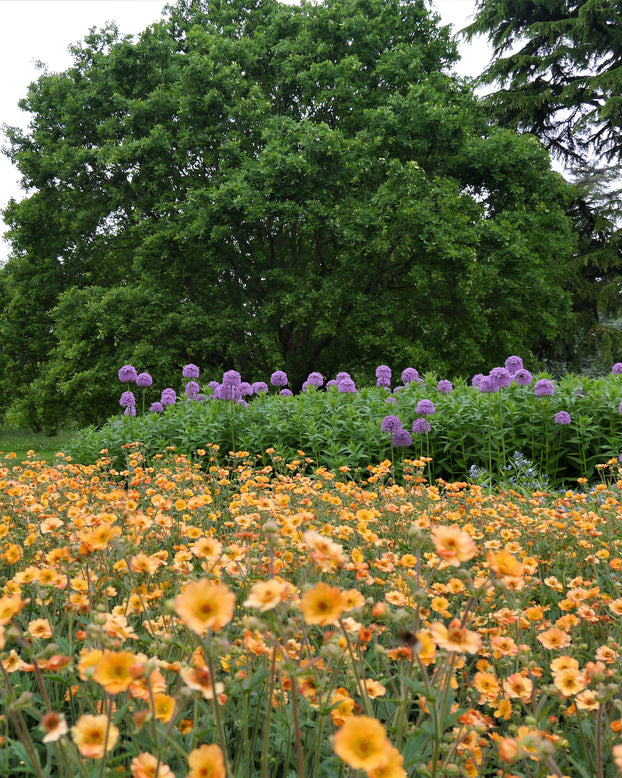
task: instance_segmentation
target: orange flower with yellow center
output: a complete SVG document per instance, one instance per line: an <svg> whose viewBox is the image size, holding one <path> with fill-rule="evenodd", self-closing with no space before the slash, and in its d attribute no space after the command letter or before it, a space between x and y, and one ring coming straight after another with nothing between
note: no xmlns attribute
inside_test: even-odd
<svg viewBox="0 0 622 778"><path fill-rule="evenodd" d="M185 778L226 778L226 770L224 758L222 751L219 746L215 744L207 745L204 744L190 752L188 759L190 771Z"/></svg>
<svg viewBox="0 0 622 778"><path fill-rule="evenodd" d="M244 606L255 608L263 612L273 609L287 598L292 593L292 585L276 579L271 579L267 581L260 581L254 584L248 597L244 602Z"/></svg>
<svg viewBox="0 0 622 778"><path fill-rule="evenodd" d="M407 774L403 766L403 757L399 750L392 746L389 756L389 760L386 765L369 771L368 774L368 778L407 778Z"/></svg>
<svg viewBox="0 0 622 778"><path fill-rule="evenodd" d="M181 594L176 597L174 604L175 612L186 626L200 636L205 636L210 629L216 631L220 630L232 619L235 607L235 594L224 584L213 583L207 579L200 579L192 582L186 586Z"/></svg>
<svg viewBox="0 0 622 778"><path fill-rule="evenodd" d="M567 633L557 627L552 627L549 629L542 632L537 636L537 640L547 649L551 650L569 646L571 643L571 636Z"/></svg>
<svg viewBox="0 0 622 778"><path fill-rule="evenodd" d="M584 690L587 685L584 674L576 668L569 667L559 671L554 675L553 682L556 687L560 692L563 697L567 697L575 695Z"/></svg>
<svg viewBox="0 0 622 778"><path fill-rule="evenodd" d="M327 626L337 624L345 608L345 604L340 589L336 587L330 587L327 583L320 582L314 587L305 592L300 601L300 606L305 622L310 625Z"/></svg>
<svg viewBox="0 0 622 778"><path fill-rule="evenodd" d="M524 567L519 560L506 550L502 549L496 553L489 551L486 558L490 569L500 578L507 578L505 577L516 578L521 577L524 573Z"/></svg>
<svg viewBox="0 0 622 778"><path fill-rule="evenodd" d="M533 684L531 680L523 676L519 673L514 673L503 680L503 690L507 698L512 699L519 699L525 703L530 703L533 690Z"/></svg>
<svg viewBox="0 0 622 778"><path fill-rule="evenodd" d="M351 716L346 719L342 728L338 730L334 737L333 748L336 754L347 764L355 770L363 769L367 772L381 768L389 764L393 751L393 747L388 739L384 726L376 719L365 716Z"/></svg>
<svg viewBox="0 0 622 778"><path fill-rule="evenodd" d="M152 753L144 752L133 758L130 767L132 778L175 778L175 775L168 765L161 763L158 764L158 760Z"/></svg>
<svg viewBox="0 0 622 778"><path fill-rule="evenodd" d="M153 713L155 718L167 724L173 716L175 709L175 698L169 695L160 693L156 693L153 697Z"/></svg>
<svg viewBox="0 0 622 778"><path fill-rule="evenodd" d="M343 725L348 717L354 715L355 703L345 688L340 687L335 690L331 700L331 710L330 712L333 723L338 727Z"/></svg>
<svg viewBox="0 0 622 778"><path fill-rule="evenodd" d="M72 738L80 754L84 757L95 759L101 759L116 746L119 736L119 730L111 723L105 714L96 715L84 714L71 729Z"/></svg>
<svg viewBox="0 0 622 778"><path fill-rule="evenodd" d="M432 540L434 544L436 553L446 562L453 566L458 567L464 562L473 558L477 553L477 548L473 537L468 533L455 526L438 526L433 529L431 533Z"/></svg>
<svg viewBox="0 0 622 778"><path fill-rule="evenodd" d="M450 652L475 654L480 649L482 642L480 635L463 627L458 619L454 619L448 627L439 622L435 622L430 625L430 632L437 646L440 648Z"/></svg>
<svg viewBox="0 0 622 778"><path fill-rule="evenodd" d="M95 668L92 677L109 694L117 694L128 690L137 677L141 676L142 666L137 663L137 658L132 652L122 651L116 652L105 650Z"/></svg>

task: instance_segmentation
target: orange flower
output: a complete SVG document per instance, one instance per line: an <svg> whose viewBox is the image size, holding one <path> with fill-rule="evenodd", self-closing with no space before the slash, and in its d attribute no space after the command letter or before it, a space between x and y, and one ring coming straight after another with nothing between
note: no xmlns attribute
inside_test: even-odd
<svg viewBox="0 0 622 778"><path fill-rule="evenodd" d="M80 754L85 757L99 760L115 747L119 737L119 730L111 723L106 715L96 715L84 714L77 722L71 731L73 740Z"/></svg>
<svg viewBox="0 0 622 778"><path fill-rule="evenodd" d="M144 752L135 757L132 761L130 767L132 778L175 778L174 774L167 764L158 763L158 759L150 753Z"/></svg>
<svg viewBox="0 0 622 778"><path fill-rule="evenodd" d="M346 689L341 686L335 690L331 700L331 717L334 724L339 727L344 725L346 719L354 714L355 704L354 700L350 697Z"/></svg>
<svg viewBox="0 0 622 778"><path fill-rule="evenodd" d="M175 711L175 698L166 694L156 693L153 698L153 711L155 718L167 724L172 718Z"/></svg>
<svg viewBox="0 0 622 778"><path fill-rule="evenodd" d="M486 558L489 566L499 578L509 577L513 578L522 576L524 572L524 567L516 558L506 550L502 549L496 553L489 551Z"/></svg>
<svg viewBox="0 0 622 778"><path fill-rule="evenodd" d="M55 742L68 732L68 727L63 715L55 712L48 712L43 717L40 725L45 734L42 740L45 743Z"/></svg>
<svg viewBox="0 0 622 778"><path fill-rule="evenodd" d="M384 767L389 763L393 754L393 748L387 736L383 725L376 719L365 716L352 716L347 718L343 726L334 736L333 747L336 754L347 764L355 770L362 769L368 772Z"/></svg>
<svg viewBox="0 0 622 778"><path fill-rule="evenodd" d="M22 600L20 595L5 596L0 599L0 625L8 625L12 620L24 607L30 600Z"/></svg>
<svg viewBox="0 0 622 778"><path fill-rule="evenodd" d="M435 622L430 625L430 632L437 646L442 649L452 652L462 653L467 652L474 655L480 649L482 642L480 635L463 627L458 619L454 619L450 624L448 629L443 623Z"/></svg>
<svg viewBox="0 0 622 778"><path fill-rule="evenodd" d="M503 680L503 689L506 696L511 699L516 698L520 699L523 703L530 703L533 690L533 684L531 680L523 676L519 673L515 673Z"/></svg>
<svg viewBox="0 0 622 778"><path fill-rule="evenodd" d="M563 697L573 696L584 690L587 685L584 674L577 669L573 668L565 668L556 673L553 680L555 686L559 690Z"/></svg>
<svg viewBox="0 0 622 778"><path fill-rule="evenodd" d="M403 757L399 750L392 746L389 756L389 760L386 765L369 771L368 774L368 778L406 778L407 774L403 766Z"/></svg>
<svg viewBox="0 0 622 778"><path fill-rule="evenodd" d="M181 594L176 597L174 605L175 611L185 625L200 636L205 636L210 629L217 631L226 625L232 619L235 607L235 596L226 585L213 583L206 579L200 579L187 585Z"/></svg>
<svg viewBox="0 0 622 778"><path fill-rule="evenodd" d="M477 553L477 548L473 537L469 534L456 526L438 526L433 529L431 534L436 553L452 566L459 567L461 563L472 559Z"/></svg>
<svg viewBox="0 0 622 778"><path fill-rule="evenodd" d="M28 625L28 633L32 638L46 639L51 638L53 633L50 625L48 619L39 618L31 620Z"/></svg>
<svg viewBox="0 0 622 778"><path fill-rule="evenodd" d="M213 685L210 673L206 667L193 666L189 668L183 667L180 670L180 676L184 683L192 690L200 691L205 699L214 699L214 695L219 696L224 692L224 686L220 681Z"/></svg>
<svg viewBox="0 0 622 778"><path fill-rule="evenodd" d="M386 688L378 681L371 679L360 680L359 690L361 694L366 694L371 700L386 694Z"/></svg>
<svg viewBox="0 0 622 778"><path fill-rule="evenodd" d="M330 587L327 583L320 582L313 588L305 592L301 599L300 604L304 619L307 624L324 626L336 624L344 611L345 606L341 592L338 587Z"/></svg>
<svg viewBox="0 0 622 778"><path fill-rule="evenodd" d="M254 584L248 597L244 603L244 607L249 607L256 608L263 612L273 609L287 598L292 592L293 588L291 584L275 579L271 579L267 581L260 581Z"/></svg>
<svg viewBox="0 0 622 778"><path fill-rule="evenodd" d="M204 744L190 752L188 759L190 771L185 778L226 778L226 771L223 753L219 746L215 744L209 745Z"/></svg>
<svg viewBox="0 0 622 778"><path fill-rule="evenodd" d="M537 636L537 640L547 649L551 650L569 646L571 643L571 639L570 635L557 627L553 627L543 632L542 632Z"/></svg>
<svg viewBox="0 0 622 778"><path fill-rule="evenodd" d="M116 652L105 650L96 666L92 676L95 681L102 686L108 694L117 694L128 690L130 686L140 674L141 665L137 664L137 657L131 652L124 651Z"/></svg>

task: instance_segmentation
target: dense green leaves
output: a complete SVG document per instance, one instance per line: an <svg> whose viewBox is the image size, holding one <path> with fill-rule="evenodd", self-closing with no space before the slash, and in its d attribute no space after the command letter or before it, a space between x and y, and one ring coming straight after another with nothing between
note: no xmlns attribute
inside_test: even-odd
<svg viewBox="0 0 622 778"><path fill-rule="evenodd" d="M314 368L328 374L344 368L364 373L387 359L456 372L475 371L514 352L543 354L566 320L570 301L561 287L574 246L566 187L535 140L489 126L468 86L445 71L457 56L454 45L420 0L327 0L323 4L179 2L136 40L122 39L113 28L91 33L74 51L74 64L64 74L41 74L22 105L33 114L29 132L9 130L9 154L21 172L28 195L6 209L14 255L2 272L3 403L24 421L52 426L68 412L80 421L101 419L112 410L107 391L118 367L129 360L170 382L187 360L212 368L233 367L258 376L282 366L297 387Z"/></svg>

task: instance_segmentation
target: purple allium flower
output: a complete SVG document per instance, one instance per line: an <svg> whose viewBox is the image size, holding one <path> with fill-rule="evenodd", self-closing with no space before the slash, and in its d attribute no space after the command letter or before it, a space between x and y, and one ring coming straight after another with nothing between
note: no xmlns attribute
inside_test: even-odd
<svg viewBox="0 0 622 778"><path fill-rule="evenodd" d="M394 397L388 397L385 402L393 404L397 402L397 399Z"/></svg>
<svg viewBox="0 0 622 778"><path fill-rule="evenodd" d="M394 432L397 430L402 428L402 424L399 418L395 415L389 415L384 417L381 423L381 431L386 432Z"/></svg>
<svg viewBox="0 0 622 778"><path fill-rule="evenodd" d="M341 382L343 380L347 380L345 379L351 380L351 376L347 372L343 371L338 373L337 374L335 378L335 379L337 383Z"/></svg>
<svg viewBox="0 0 622 778"><path fill-rule="evenodd" d="M474 375L472 379L471 384L473 387L479 387L481 381L484 377L484 375L480 373Z"/></svg>
<svg viewBox="0 0 622 778"><path fill-rule="evenodd" d="M552 396L554 393L554 384L550 380L546 379L541 379L536 382L534 388L534 392L535 396Z"/></svg>
<svg viewBox="0 0 622 778"><path fill-rule="evenodd" d="M163 411L163 407L162 403L156 401L156 402L152 403L150 407L150 411L153 412L161 412Z"/></svg>
<svg viewBox="0 0 622 778"><path fill-rule="evenodd" d="M119 403L121 407L126 408L135 406L135 398L134 394L130 391L124 391L121 396Z"/></svg>
<svg viewBox="0 0 622 778"><path fill-rule="evenodd" d="M233 400L237 399L238 395L238 386L230 384L222 383L217 388L214 393L216 398L222 400Z"/></svg>
<svg viewBox="0 0 622 778"><path fill-rule="evenodd" d="M401 378L404 384L412 382L419 382L419 375L416 369L411 367L407 367L402 371Z"/></svg>
<svg viewBox="0 0 622 778"><path fill-rule="evenodd" d="M412 431L415 433L427 433L431 431L431 426L426 418L419 418L414 421L412 425Z"/></svg>
<svg viewBox="0 0 622 778"><path fill-rule="evenodd" d="M446 379L438 381L437 390L443 393L448 393L453 391L453 386L451 382Z"/></svg>
<svg viewBox="0 0 622 778"><path fill-rule="evenodd" d="M554 417L554 423L564 425L571 424L571 417L569 413L565 411L559 411Z"/></svg>
<svg viewBox="0 0 622 778"><path fill-rule="evenodd" d="M170 388L165 388L161 394L161 402L163 406L174 405L176 401L176 393L174 389Z"/></svg>
<svg viewBox="0 0 622 778"><path fill-rule="evenodd" d="M489 376L482 376L479 382L478 387L481 392L489 393L493 393L497 392L499 388L494 379Z"/></svg>
<svg viewBox="0 0 622 778"><path fill-rule="evenodd" d="M378 377L376 383L377 386L380 387L390 388L390 379L385 377Z"/></svg>
<svg viewBox="0 0 622 778"><path fill-rule="evenodd" d="M505 388L509 387L512 381L512 377L508 370L504 367L494 367L490 372L490 377L495 383L499 388Z"/></svg>
<svg viewBox="0 0 622 778"><path fill-rule="evenodd" d="M314 386L312 385L308 380L302 383L301 390L302 392L306 392Z"/></svg>
<svg viewBox="0 0 622 778"><path fill-rule="evenodd" d="M195 379L199 377L200 372L198 367L194 364L190 363L183 368L182 375L185 378Z"/></svg>
<svg viewBox="0 0 622 778"><path fill-rule="evenodd" d="M620 403L619 408L619 413L622 414L622 403Z"/></svg>
<svg viewBox="0 0 622 778"><path fill-rule="evenodd" d="M533 380L533 376L528 370L523 368L519 368L513 375L513 380L517 385L522 386L529 386Z"/></svg>
<svg viewBox="0 0 622 778"><path fill-rule="evenodd" d="M507 369L511 376L514 376L517 371L523 369L523 362L521 358L517 356L512 355L507 358L505 362L505 368Z"/></svg>
<svg viewBox="0 0 622 778"><path fill-rule="evenodd" d="M332 379L328 381L327 380L326 387L327 390L334 387L338 387L338 383L336 379Z"/></svg>
<svg viewBox="0 0 622 778"><path fill-rule="evenodd" d="M426 416L435 414L435 407L432 401L428 399L423 399L419 401L416 407L416 413L422 416Z"/></svg>
<svg viewBox="0 0 622 778"><path fill-rule="evenodd" d="M292 391L286 388L284 389L283 389L278 393L282 396L293 396L293 395Z"/></svg>
<svg viewBox="0 0 622 778"><path fill-rule="evenodd" d="M135 417L136 415L136 407L133 405L129 406L127 406L124 411L124 415L128 416L132 416Z"/></svg>
<svg viewBox="0 0 622 778"><path fill-rule="evenodd" d="M405 387L402 385L398 385L393 389L393 393L396 394L404 390Z"/></svg>
<svg viewBox="0 0 622 778"><path fill-rule="evenodd" d="M405 429L401 428L392 433L392 447L406 447L412 445L412 437L410 433Z"/></svg>
<svg viewBox="0 0 622 778"><path fill-rule="evenodd" d="M356 393L356 387L354 381L350 378L338 382L338 391L341 393Z"/></svg>
<svg viewBox="0 0 622 778"><path fill-rule="evenodd" d="M223 373L222 383L223 385L232 386L236 387L240 385L241 381L241 377L239 372L235 370L230 370Z"/></svg>
<svg viewBox="0 0 622 778"><path fill-rule="evenodd" d="M252 383L252 389L254 394L260 394L268 392L268 387L266 383L262 381Z"/></svg>
<svg viewBox="0 0 622 778"><path fill-rule="evenodd" d="M248 408L248 404L243 398L239 398L237 402L238 405L244 408Z"/></svg>
<svg viewBox="0 0 622 778"><path fill-rule="evenodd" d="M200 390L199 384L191 379L186 385L184 390L186 398L191 399L195 399L198 394Z"/></svg>
<svg viewBox="0 0 622 778"><path fill-rule="evenodd" d="M251 384L248 382L242 381L238 388L238 393L240 397L251 395L253 391Z"/></svg>
<svg viewBox="0 0 622 778"><path fill-rule="evenodd" d="M619 362L614 364L611 370L611 373L615 375L618 374L622 374L622 362Z"/></svg>
<svg viewBox="0 0 622 778"><path fill-rule="evenodd" d="M150 374L146 372L141 372L143 373L138 374L136 379L136 383L138 387L143 388L148 388L152 386L153 380Z"/></svg>
<svg viewBox="0 0 622 778"><path fill-rule="evenodd" d="M135 368L131 365L125 365L118 371L118 375L120 382L124 383L135 382L137 379L137 372Z"/></svg>
<svg viewBox="0 0 622 778"><path fill-rule="evenodd" d="M273 386L278 387L283 387L287 385L288 381L285 371L277 370L271 375L270 382Z"/></svg>
<svg viewBox="0 0 622 778"><path fill-rule="evenodd" d="M585 392L582 386L579 386L576 391L576 396L581 396L585 395Z"/></svg>
<svg viewBox="0 0 622 778"><path fill-rule="evenodd" d="M385 365L381 365L376 368L375 375L377 379L383 379L390 383L392 373L390 367Z"/></svg>
<svg viewBox="0 0 622 778"><path fill-rule="evenodd" d="M324 377L318 372L311 372L307 378L307 382L312 386L319 387L323 386L324 382Z"/></svg>

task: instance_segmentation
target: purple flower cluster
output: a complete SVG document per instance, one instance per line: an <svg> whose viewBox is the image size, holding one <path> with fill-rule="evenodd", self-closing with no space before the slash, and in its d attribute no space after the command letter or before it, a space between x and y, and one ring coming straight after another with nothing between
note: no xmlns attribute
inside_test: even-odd
<svg viewBox="0 0 622 778"><path fill-rule="evenodd" d="M412 443L412 437L408 431L404 429L400 420L396 415L388 415L381 421L381 431L391 434L392 445L394 448L403 447L409 447Z"/></svg>
<svg viewBox="0 0 622 778"><path fill-rule="evenodd" d="M534 388L534 392L535 396L550 396L554 395L555 388L553 382L547 379L541 379L536 382Z"/></svg>
<svg viewBox="0 0 622 778"><path fill-rule="evenodd" d="M402 372L401 377L404 384L407 384L413 382L421 382L417 369L410 367L406 367Z"/></svg>
<svg viewBox="0 0 622 778"><path fill-rule="evenodd" d="M561 425L566 425L570 424L572 420L570 414L565 411L559 411L554 417L554 423Z"/></svg>
<svg viewBox="0 0 622 778"><path fill-rule="evenodd" d="M422 433L429 433L431 430L431 426L425 417L414 420L412 425L412 429L413 433L421 434Z"/></svg>
<svg viewBox="0 0 622 778"><path fill-rule="evenodd" d="M278 370L272 373L270 380L271 385L277 387L284 387L288 384L288 379L286 373L280 370Z"/></svg>
<svg viewBox="0 0 622 778"><path fill-rule="evenodd" d="M436 410L434 405L432 401L428 399L423 399L418 402L416 409L416 413L421 416L426 416L435 414Z"/></svg>
<svg viewBox="0 0 622 778"><path fill-rule="evenodd" d="M382 387L390 388L391 380L391 369L385 365L381 365L376 369L375 373L377 381L377 386Z"/></svg>
<svg viewBox="0 0 622 778"><path fill-rule="evenodd" d="M437 390L443 394L453 392L453 385L449 380L443 379L438 382L437 386Z"/></svg>
<svg viewBox="0 0 622 778"><path fill-rule="evenodd" d="M622 374L622 362L617 362L612 366L611 373L612 375Z"/></svg>

